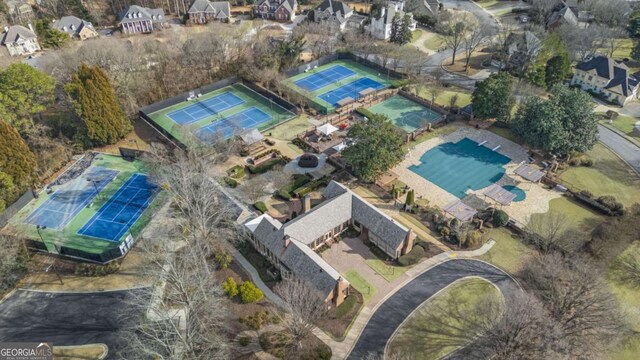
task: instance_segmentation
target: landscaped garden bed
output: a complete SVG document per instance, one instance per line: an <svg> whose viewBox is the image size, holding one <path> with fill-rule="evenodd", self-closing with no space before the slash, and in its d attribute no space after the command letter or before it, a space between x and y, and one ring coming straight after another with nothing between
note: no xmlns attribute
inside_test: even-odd
<svg viewBox="0 0 640 360"><path fill-rule="evenodd" d="M345 298L343 303L339 307L334 307L318 321L317 326L324 331L336 339L342 340L346 334L352 323L359 313L363 305L363 296L354 288L350 286L349 295Z"/></svg>

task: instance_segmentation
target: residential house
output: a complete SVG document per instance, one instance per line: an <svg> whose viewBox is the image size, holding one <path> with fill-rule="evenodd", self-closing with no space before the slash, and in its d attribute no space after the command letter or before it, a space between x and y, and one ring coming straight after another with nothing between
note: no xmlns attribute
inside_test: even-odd
<svg viewBox="0 0 640 360"><path fill-rule="evenodd" d="M611 58L603 56L596 56L589 60L576 65L571 84L580 86L584 90L594 92L599 94L609 101L623 105L628 101L637 97L638 88L640 83L638 79L633 76L629 73L629 69L624 63L616 61Z"/></svg>
<svg viewBox="0 0 640 360"><path fill-rule="evenodd" d="M67 33L70 37L82 40L98 37L98 34L91 23L74 16L65 16L59 20L55 20L52 27L62 32Z"/></svg>
<svg viewBox="0 0 640 360"><path fill-rule="evenodd" d="M293 21L295 18L295 12L297 11L298 5L297 0L259 0L254 7L255 16L265 19L270 19L278 21Z"/></svg>
<svg viewBox="0 0 640 360"><path fill-rule="evenodd" d="M436 18L438 14L442 7L441 0L405 0L404 10L413 14L417 18L427 16L432 18Z"/></svg>
<svg viewBox="0 0 640 360"><path fill-rule="evenodd" d="M505 68L518 71L519 74L524 71L526 66L537 56L541 46L541 41L535 34L529 31L526 31L522 33L511 33L507 38L504 45L505 64Z"/></svg>
<svg viewBox="0 0 640 360"><path fill-rule="evenodd" d="M213 2L206 0L195 0L188 11L189 22L193 24L205 24L211 21L231 22L231 10L229 1L219 2Z"/></svg>
<svg viewBox="0 0 640 360"><path fill-rule="evenodd" d="M411 19L410 30L415 32L417 24L413 18L413 14L404 12L404 1L390 1L387 6L382 8L378 17L374 18L371 18L371 22L368 26L367 29L372 36L378 39L385 40L389 39L391 35L393 20L397 14L397 19L402 20L405 15L409 15Z"/></svg>
<svg viewBox="0 0 640 360"><path fill-rule="evenodd" d="M33 8L29 4L24 1L20 0L6 0L5 3L6 4L9 17L15 22L25 22L31 20L34 16Z"/></svg>
<svg viewBox="0 0 640 360"><path fill-rule="evenodd" d="M156 9L152 9L136 5L132 5L120 14L120 21L118 25L124 34L145 33L152 32L158 26L162 26L165 20L164 10L160 8Z"/></svg>
<svg viewBox="0 0 640 360"><path fill-rule="evenodd" d="M547 29L553 30L565 24L573 26L577 26L579 22L576 13L571 7L564 2L561 2L550 15L547 21Z"/></svg>
<svg viewBox="0 0 640 360"><path fill-rule="evenodd" d="M6 46L11 56L21 56L33 54L41 49L37 39L37 37L30 24L29 25L29 29L20 25L16 25L9 27L5 27L2 36L0 45Z"/></svg>
<svg viewBox="0 0 640 360"><path fill-rule="evenodd" d="M415 236L413 232L397 222L338 182L331 181L323 193L324 201L312 209L309 195L303 199L302 212L298 217L283 224L266 213L244 224L250 232L252 245L276 267L284 278L294 276L309 282L320 292L326 301L338 307L348 294L348 282L332 267L314 251L324 245L331 245L336 237L351 227L360 233L360 237L367 240L378 247L386 254L394 259L409 252L413 247Z"/></svg>
<svg viewBox="0 0 640 360"><path fill-rule="evenodd" d="M361 29L367 17L356 13L345 3L335 0L325 0L317 7L309 12L307 16L307 20L318 23L328 23L336 26L342 31L348 28L351 29Z"/></svg>

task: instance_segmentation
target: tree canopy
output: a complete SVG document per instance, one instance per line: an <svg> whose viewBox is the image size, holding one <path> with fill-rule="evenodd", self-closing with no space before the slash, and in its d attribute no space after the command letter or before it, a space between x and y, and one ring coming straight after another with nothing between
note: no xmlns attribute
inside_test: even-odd
<svg viewBox="0 0 640 360"><path fill-rule="evenodd" d="M513 78L506 72L500 72L491 75L483 81L478 83L472 95L473 111L475 117L482 119L487 119L494 118L501 122L508 122L510 118L512 109L515 103L515 99L512 93L512 88Z"/></svg>
<svg viewBox="0 0 640 360"><path fill-rule="evenodd" d="M548 89L557 84L561 83L572 75L571 64L566 53L562 53L558 55L551 58L547 61L545 72L545 83Z"/></svg>
<svg viewBox="0 0 640 360"><path fill-rule="evenodd" d="M59 48L64 46L70 39L68 34L51 27L51 21L47 19L43 19L36 22L36 32L40 39L40 43L46 48Z"/></svg>
<svg viewBox="0 0 640 360"><path fill-rule="evenodd" d="M26 190L32 183L34 179L34 173L36 164L34 155L28 147L26 143L15 128L3 121L0 121L0 211L4 210L5 206L16 200L20 193Z"/></svg>
<svg viewBox="0 0 640 360"><path fill-rule="evenodd" d="M354 144L343 151L344 158L353 165L356 175L367 181L375 181L378 177L401 161L404 155L401 147L403 143L403 138L399 130L382 115L374 115L370 119L356 123L348 132L348 136L354 140Z"/></svg>
<svg viewBox="0 0 640 360"><path fill-rule="evenodd" d="M76 112L83 121L86 127L86 137L94 145L98 146L112 144L125 137L132 127L130 122L119 104L112 86L104 71L97 66L91 67L83 64L73 76L72 81L66 85L65 89L70 96L74 104Z"/></svg>
<svg viewBox="0 0 640 360"><path fill-rule="evenodd" d="M582 152L590 150L597 141L597 120L593 110L593 106L590 96L586 93L577 89L571 89L563 85L557 85L552 88L552 95L550 100L546 100L536 97L529 98L519 110L513 122L512 127L515 133L521 136L529 145L563 156L575 151Z"/></svg>
<svg viewBox="0 0 640 360"><path fill-rule="evenodd" d="M401 20L396 14L392 21L392 27L391 32L390 41L399 45L404 45L410 43L412 39L412 34L410 28L411 22L411 18L409 15L405 15Z"/></svg>
<svg viewBox="0 0 640 360"><path fill-rule="evenodd" d="M53 93L55 86L55 80L50 76L38 70L27 64L12 64L0 72L0 119L10 124L16 128L22 133L29 133L33 128L32 116L45 110L47 105L53 100Z"/></svg>
<svg viewBox="0 0 640 360"><path fill-rule="evenodd" d="M533 84L542 87L546 86L550 88L553 84L546 84L548 62L555 57L561 57L560 60L569 58L566 47L562 39L558 34L552 33L547 36L542 42L542 44L535 61L529 69L526 78ZM563 74L567 67L553 68L552 73L556 73ZM564 64L563 60L556 64L555 60L553 64L555 66ZM571 71L570 64L568 70Z"/></svg>

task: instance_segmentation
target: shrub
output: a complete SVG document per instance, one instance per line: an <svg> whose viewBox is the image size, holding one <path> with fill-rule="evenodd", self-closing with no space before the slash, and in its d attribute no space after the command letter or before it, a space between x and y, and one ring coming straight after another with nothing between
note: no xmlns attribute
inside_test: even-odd
<svg viewBox="0 0 640 360"><path fill-rule="evenodd" d="M259 301L263 299L263 294L261 290L255 286L251 281L245 281L238 289L241 299L242 303L254 303Z"/></svg>
<svg viewBox="0 0 640 360"><path fill-rule="evenodd" d="M473 248L482 245L483 239L483 235L480 231L476 230L471 232L467 235L464 245L468 248Z"/></svg>
<svg viewBox="0 0 640 360"><path fill-rule="evenodd" d="M401 266L408 266L416 263L423 257L425 252L423 248L420 246L414 246L412 250L408 253L404 255L399 257L398 261Z"/></svg>
<svg viewBox="0 0 640 360"><path fill-rule="evenodd" d="M120 266L120 261L114 261L105 265L82 263L77 264L75 268L75 274L81 276L94 277L103 276L114 273L118 271Z"/></svg>
<svg viewBox="0 0 640 360"><path fill-rule="evenodd" d="M277 191L277 195L284 200L288 201L291 200L292 197L289 192L285 191L282 189L281 189Z"/></svg>
<svg viewBox="0 0 640 360"><path fill-rule="evenodd" d="M593 160L590 158L585 158L587 159L583 159L581 163L581 166L587 167L591 167L593 164Z"/></svg>
<svg viewBox="0 0 640 360"><path fill-rule="evenodd" d="M244 347L250 344L251 340L251 337L247 336L242 336L238 338L238 342L240 346Z"/></svg>
<svg viewBox="0 0 640 360"><path fill-rule="evenodd" d="M310 182L311 178L307 175L298 175L294 177L294 181L291 183L286 185L279 190L278 190L277 194L285 200L290 200L292 196L290 195L293 191Z"/></svg>
<svg viewBox="0 0 640 360"><path fill-rule="evenodd" d="M223 180L226 185L231 188L235 188L238 186L238 182L234 179L230 177L224 177Z"/></svg>
<svg viewBox="0 0 640 360"><path fill-rule="evenodd" d="M579 194L588 198L593 198L593 193L588 190L581 190L579 193Z"/></svg>
<svg viewBox="0 0 640 360"><path fill-rule="evenodd" d="M237 179L241 178L245 175L245 171L243 166L239 165L236 165L231 168L227 170L227 175L231 177L232 178Z"/></svg>
<svg viewBox="0 0 640 360"><path fill-rule="evenodd" d="M374 113L364 108L359 108L355 110L355 112L364 117L368 118L372 118L376 115Z"/></svg>
<svg viewBox="0 0 640 360"><path fill-rule="evenodd" d="M265 203L261 201L254 203L253 205L256 209L262 213L266 213L268 210Z"/></svg>
<svg viewBox="0 0 640 360"><path fill-rule="evenodd" d="M269 146L273 146L275 145L275 141L270 139L266 139L265 141Z"/></svg>
<svg viewBox="0 0 640 360"><path fill-rule="evenodd" d="M258 330L261 329L263 325L267 324L271 318L269 316L269 312L265 310L260 310L252 315L247 316L239 319L240 322L250 327L254 330Z"/></svg>
<svg viewBox="0 0 640 360"><path fill-rule="evenodd" d="M497 227L501 227L504 226L508 223L509 219L509 217L507 213L502 210L498 209L494 212L492 223Z"/></svg>
<svg viewBox="0 0 640 360"><path fill-rule="evenodd" d="M307 194L317 189L322 186L326 186L327 185L329 181L328 177L323 177L310 182L305 185L294 190L294 194L298 197L302 197Z"/></svg>
<svg viewBox="0 0 640 360"><path fill-rule="evenodd" d="M407 79L402 79L398 80L393 80L390 86L390 87L395 89L404 87L408 85L409 84L409 80Z"/></svg>
<svg viewBox="0 0 640 360"><path fill-rule="evenodd" d="M248 168L249 172L253 174L261 174L265 173L269 171L274 167L282 163L282 159L276 158L273 159L265 162L257 166L252 166L254 165L248 166Z"/></svg>
<svg viewBox="0 0 640 360"><path fill-rule="evenodd" d="M618 112L611 110L607 110L605 114L607 119L616 119L618 116L619 115Z"/></svg>
<svg viewBox="0 0 640 360"><path fill-rule="evenodd" d="M608 208L611 209L615 206L616 200L617 202L616 198L610 195L605 195L597 198L597 201Z"/></svg>
<svg viewBox="0 0 640 360"><path fill-rule="evenodd" d="M229 277L226 281L223 282L222 286L225 294L230 298L232 298L238 295L239 291L237 284L234 278L233 277Z"/></svg>
<svg viewBox="0 0 640 360"><path fill-rule="evenodd" d="M319 345L314 348L308 351L301 356L301 360L330 360L332 356L331 349L326 345Z"/></svg>
<svg viewBox="0 0 640 360"><path fill-rule="evenodd" d="M233 256L228 252L224 250L220 250L215 253L214 258L215 261L218 265L220 269L225 269L229 267L233 260Z"/></svg>
<svg viewBox="0 0 640 360"><path fill-rule="evenodd" d="M613 213L610 208L602 204L598 201L589 197L587 197L579 193L574 195L574 199L578 200L580 202L589 206L594 209L599 211L607 215L611 216L614 214Z"/></svg>

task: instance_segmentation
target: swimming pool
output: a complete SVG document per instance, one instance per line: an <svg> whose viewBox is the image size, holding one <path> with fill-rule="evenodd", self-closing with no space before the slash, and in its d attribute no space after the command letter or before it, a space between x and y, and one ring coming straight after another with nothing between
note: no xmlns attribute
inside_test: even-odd
<svg viewBox="0 0 640 360"><path fill-rule="evenodd" d="M480 146L474 141L468 138L464 138L456 143L450 142L442 144L424 153L420 158L421 164L409 166L410 170L459 198L463 198L468 190L479 190L497 182L505 173L505 166L511 159L484 146Z"/></svg>
<svg viewBox="0 0 640 360"><path fill-rule="evenodd" d="M504 185L503 188L508 191L516 195L516 196L513 201L517 202L525 200L526 196L526 193L520 188L516 186L512 185Z"/></svg>

